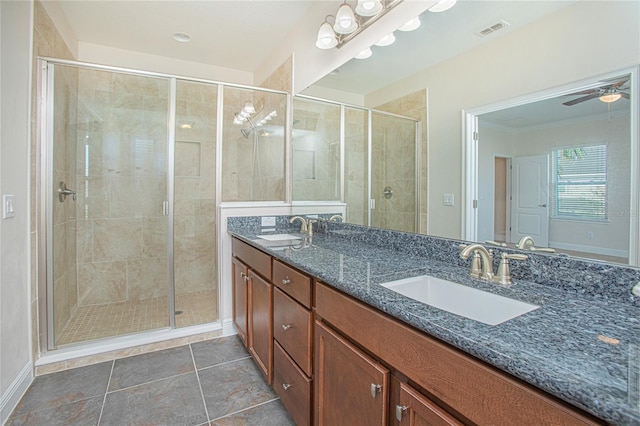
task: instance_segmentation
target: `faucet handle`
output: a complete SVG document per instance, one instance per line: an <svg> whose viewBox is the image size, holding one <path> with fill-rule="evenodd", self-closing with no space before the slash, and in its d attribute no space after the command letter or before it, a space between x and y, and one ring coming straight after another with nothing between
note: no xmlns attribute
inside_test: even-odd
<svg viewBox="0 0 640 426"><path fill-rule="evenodd" d="M502 253L500 262L497 273L494 277L493 280L498 283L505 286L510 286L512 282L510 273L509 260L527 260L529 256L515 253L514 254Z"/></svg>

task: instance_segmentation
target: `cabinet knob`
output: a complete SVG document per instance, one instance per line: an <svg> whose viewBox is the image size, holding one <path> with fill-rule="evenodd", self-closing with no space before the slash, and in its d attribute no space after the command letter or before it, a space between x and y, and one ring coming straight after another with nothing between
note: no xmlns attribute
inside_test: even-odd
<svg viewBox="0 0 640 426"><path fill-rule="evenodd" d="M370 390L372 398L376 398L377 394L382 390L382 386L378 384L373 384L373 382L370 386Z"/></svg>
<svg viewBox="0 0 640 426"><path fill-rule="evenodd" d="M291 389L292 385L287 383L283 383L282 385L282 389L283 387L284 391L287 391L290 387Z"/></svg>
<svg viewBox="0 0 640 426"><path fill-rule="evenodd" d="M243 277L243 280L246 276L247 275L243 272L240 272L240 275L242 279Z"/></svg>
<svg viewBox="0 0 640 426"><path fill-rule="evenodd" d="M283 324L282 327L283 330L286 331L293 327L293 325L291 324Z"/></svg>
<svg viewBox="0 0 640 426"><path fill-rule="evenodd" d="M283 279L282 278L281 282L283 285L287 285L291 283L291 281L288 277Z"/></svg>
<svg viewBox="0 0 640 426"><path fill-rule="evenodd" d="M396 418L400 423L402 420L403 415L406 413L408 407L406 406L396 405L395 412Z"/></svg>

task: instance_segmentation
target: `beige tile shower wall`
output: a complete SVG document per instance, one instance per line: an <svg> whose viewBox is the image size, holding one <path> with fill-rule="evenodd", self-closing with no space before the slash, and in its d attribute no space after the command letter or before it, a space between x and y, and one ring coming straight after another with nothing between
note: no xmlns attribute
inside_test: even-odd
<svg viewBox="0 0 640 426"><path fill-rule="evenodd" d="M340 201L339 182L340 152L340 106L330 103L313 101L297 98L294 101L294 117L292 149L293 161L292 173L293 201Z"/></svg>
<svg viewBox="0 0 640 426"><path fill-rule="evenodd" d="M292 92L293 80L293 57L290 57L264 81L260 85L260 87L277 90Z"/></svg>
<svg viewBox="0 0 640 426"><path fill-rule="evenodd" d="M39 208L41 198L45 195L39 192L38 187L43 171L41 167L41 157L44 147L39 138L38 119L37 57L52 57L64 59L75 59L40 2L34 1L33 59L31 117L30 167L31 173L30 181L31 229L31 249L32 272L31 276L32 314L32 342L33 358L37 359L40 351L38 338L40 327L44 333L45 324L39 324L38 319L39 296L38 289L39 276L47 272L38 268L38 245L42 243L44 236L38 233L37 226L43 213ZM57 277L54 281L54 290L56 295L54 316L56 328L63 327L76 303L76 285L75 262L74 214L69 214L70 202L55 208L56 221L54 232L61 236L55 248L57 254L55 260L57 264L56 273ZM56 159L56 180L62 177L71 180L75 178L73 149L68 149ZM61 103L67 112L62 126L55 130L59 136L71 131L69 127L74 125L70 119L75 105L69 104L67 109L62 101ZM62 79L71 94L76 90L72 76L70 79Z"/></svg>
<svg viewBox="0 0 640 426"><path fill-rule="evenodd" d="M216 248L216 202L215 198L216 182L216 110L217 86L183 81L177 81L177 92L175 168L174 215L174 247L175 289L176 294L192 293L205 290L217 291ZM211 309L215 309L215 300L211 300Z"/></svg>
<svg viewBox="0 0 640 426"><path fill-rule="evenodd" d="M428 215L426 203L427 197L428 181L427 166L428 162L427 135L427 121L426 117L427 113L427 94L426 90L420 90L374 108L376 109L413 118L420 121L422 125L421 146L421 159L420 182L421 193L419 210L420 214L419 228L418 232L425 233L427 229L427 215Z"/></svg>
<svg viewBox="0 0 640 426"><path fill-rule="evenodd" d="M413 122L379 114L374 114L372 120L373 135L372 148L372 196L376 201L376 205L372 212L372 226L386 228L400 231L415 232L415 170L413 166L415 159L415 128ZM393 193L391 198L386 198L383 193L386 187L392 188Z"/></svg>
<svg viewBox="0 0 640 426"><path fill-rule="evenodd" d="M167 136L168 80L85 69L80 69L78 73L79 97L77 143L77 177L78 199L77 203L78 287L78 299L81 306L110 303L167 296L167 216L162 216L162 201L167 199Z"/></svg>
<svg viewBox="0 0 640 426"><path fill-rule="evenodd" d="M367 111L350 108L345 108L345 202L347 206L346 222L364 225L368 225L368 204L367 181L368 177L367 140Z"/></svg>

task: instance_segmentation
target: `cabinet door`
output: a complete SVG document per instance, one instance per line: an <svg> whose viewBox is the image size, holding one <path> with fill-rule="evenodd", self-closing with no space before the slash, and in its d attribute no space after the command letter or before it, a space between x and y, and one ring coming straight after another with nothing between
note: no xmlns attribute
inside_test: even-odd
<svg viewBox="0 0 640 426"><path fill-rule="evenodd" d="M250 270L249 273L250 280L249 329L249 349L259 367L265 375L270 385L272 382L273 350L273 301L272 297L273 289L273 285L259 276L254 272Z"/></svg>
<svg viewBox="0 0 640 426"><path fill-rule="evenodd" d="M233 306L232 310L233 322L238 333L246 348L248 344L248 268L236 258L232 258L232 282L233 292L232 290Z"/></svg>
<svg viewBox="0 0 640 426"><path fill-rule="evenodd" d="M389 382L389 371L369 357L346 340L317 320L315 330L316 340L315 351L315 418L317 426L349 425L375 426L387 424Z"/></svg>
<svg viewBox="0 0 640 426"><path fill-rule="evenodd" d="M400 383L400 404L393 407L394 413L393 413L401 426L449 426L453 425L457 426L462 424L427 398L405 383Z"/></svg>

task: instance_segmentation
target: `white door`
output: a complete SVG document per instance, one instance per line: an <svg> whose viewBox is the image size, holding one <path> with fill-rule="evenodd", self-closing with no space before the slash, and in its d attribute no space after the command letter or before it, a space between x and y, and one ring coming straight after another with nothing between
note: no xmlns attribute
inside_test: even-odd
<svg viewBox="0 0 640 426"><path fill-rule="evenodd" d="M535 241L535 245L539 247L548 247L549 209L549 159L547 154L538 156L514 157L512 163L511 242L516 243L524 236L531 236Z"/></svg>

